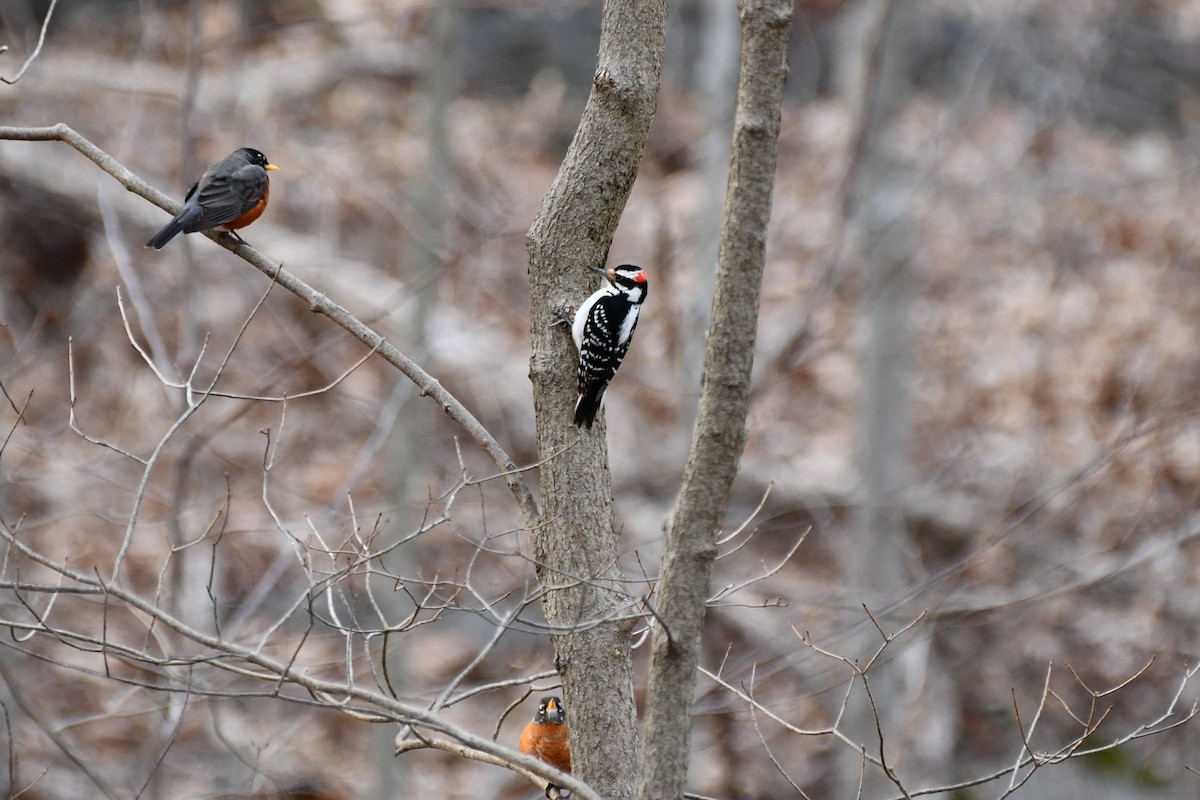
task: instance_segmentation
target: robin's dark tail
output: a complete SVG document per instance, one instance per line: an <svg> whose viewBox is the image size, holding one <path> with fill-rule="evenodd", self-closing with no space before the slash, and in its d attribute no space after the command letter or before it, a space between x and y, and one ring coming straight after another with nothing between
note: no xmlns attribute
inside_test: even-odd
<svg viewBox="0 0 1200 800"><path fill-rule="evenodd" d="M183 221L178 218L175 218L157 233L146 243L145 247L158 250L165 246L169 241L184 230L185 225Z"/></svg>
<svg viewBox="0 0 1200 800"><path fill-rule="evenodd" d="M147 242L145 247L159 250L178 234L182 232L191 232L195 229L193 226L201 215L201 209L193 205L186 205L182 211Z"/></svg>
<svg viewBox="0 0 1200 800"><path fill-rule="evenodd" d="M602 385L598 387L580 395L575 408L574 419L574 425L584 427L590 430L600 408L606 385Z"/></svg>

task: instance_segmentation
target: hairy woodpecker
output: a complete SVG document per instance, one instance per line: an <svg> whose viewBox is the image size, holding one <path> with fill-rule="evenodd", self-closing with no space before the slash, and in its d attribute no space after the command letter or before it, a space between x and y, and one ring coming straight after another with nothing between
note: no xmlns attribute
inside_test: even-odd
<svg viewBox="0 0 1200 800"><path fill-rule="evenodd" d="M581 304L575 314L572 329L573 338L579 353L578 384L579 397L575 409L574 424L590 429L598 412L605 392L627 352L637 323L641 305L647 296L648 284L646 273L638 266L626 264L607 269L595 267L590 268L605 277L607 283Z"/></svg>

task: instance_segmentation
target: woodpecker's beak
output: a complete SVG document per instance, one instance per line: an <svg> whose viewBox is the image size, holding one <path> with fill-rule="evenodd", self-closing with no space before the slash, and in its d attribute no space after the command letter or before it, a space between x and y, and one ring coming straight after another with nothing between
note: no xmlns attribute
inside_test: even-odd
<svg viewBox="0 0 1200 800"><path fill-rule="evenodd" d="M265 169L269 171L275 171L279 169L277 166L269 163L265 165L264 169Z"/></svg>

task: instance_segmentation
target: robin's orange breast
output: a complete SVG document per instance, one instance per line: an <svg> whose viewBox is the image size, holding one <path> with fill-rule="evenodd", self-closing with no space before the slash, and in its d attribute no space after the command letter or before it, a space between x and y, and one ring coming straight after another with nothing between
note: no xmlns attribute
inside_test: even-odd
<svg viewBox="0 0 1200 800"><path fill-rule="evenodd" d="M520 751L538 758L565 772L571 772L571 762L567 726L562 724L530 722L521 734L519 745Z"/></svg>
<svg viewBox="0 0 1200 800"><path fill-rule="evenodd" d="M264 188L262 198L249 210L230 222L220 226L227 231L231 231L243 228L249 225L258 219L264 212L267 206L269 198L270 188L268 183Z"/></svg>

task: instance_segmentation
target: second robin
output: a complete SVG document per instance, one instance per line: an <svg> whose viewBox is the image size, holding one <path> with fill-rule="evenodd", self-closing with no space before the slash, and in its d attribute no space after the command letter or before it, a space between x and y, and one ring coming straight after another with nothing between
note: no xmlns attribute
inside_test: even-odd
<svg viewBox="0 0 1200 800"><path fill-rule="evenodd" d="M571 760L565 712L560 698L551 696L542 699L534 719L524 729L519 740L519 748L522 753L534 756L564 772L571 772Z"/></svg>
<svg viewBox="0 0 1200 800"><path fill-rule="evenodd" d="M267 206L269 195L268 171L278 170L262 152L252 148L241 148L209 167L186 195L183 207L179 214L147 242L146 248L160 249L179 233L190 233L217 228L230 232L245 227L259 218Z"/></svg>

